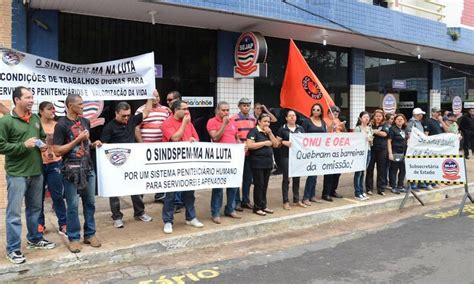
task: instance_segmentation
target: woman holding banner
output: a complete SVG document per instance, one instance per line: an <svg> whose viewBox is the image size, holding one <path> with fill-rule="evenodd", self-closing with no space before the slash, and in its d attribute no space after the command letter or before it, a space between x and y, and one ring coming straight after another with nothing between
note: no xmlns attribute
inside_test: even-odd
<svg viewBox="0 0 474 284"><path fill-rule="evenodd" d="M359 115L358 121L356 126L353 132L357 132L364 133L367 137L368 149L366 167L367 167L370 161L371 152L370 149L372 145L374 136L373 137L373 132L372 128L368 125L370 118L370 114L366 111L362 111ZM354 179L355 199L362 201L369 199L369 197L365 193L363 187L364 171L359 171L354 173Z"/></svg>
<svg viewBox="0 0 474 284"><path fill-rule="evenodd" d="M402 114L397 114L394 119L394 125L390 129L387 141L388 155L390 162L390 168L389 173L390 177L390 181L392 189L392 193L397 194L405 192L403 185L405 176L405 170L404 157L407 147L407 138L408 136L406 132L406 117ZM397 171L398 173L398 181L397 178Z"/></svg>
<svg viewBox="0 0 474 284"><path fill-rule="evenodd" d="M323 108L319 103L315 103L311 108L311 114L310 118L304 121L302 125L303 129L304 129L305 133L322 133L327 132L326 124L323 118ZM308 176L305 185L304 194L302 203L308 206L311 206L311 201L316 203L321 202L316 199L316 192L317 176Z"/></svg>
<svg viewBox="0 0 474 284"><path fill-rule="evenodd" d="M258 118L256 127L248 132L246 143L250 153L250 157L252 172L254 187L254 207L253 212L258 215L263 216L267 214L273 214L274 211L267 207L267 198L266 198L269 179L273 164L273 152L272 147L278 147L279 142L270 129L270 116L263 112Z"/></svg>
<svg viewBox="0 0 474 284"><path fill-rule="evenodd" d="M374 186L373 181L374 172L375 164L377 165L377 192L381 195L385 196L385 189L387 182L387 171L386 164L388 155L387 148L387 139L389 128L385 122L384 114L383 110L377 109L374 113L371 121L369 125L370 125L373 130L374 136L373 145L371 148L371 158L367 169L366 178L366 190L368 195L372 195Z"/></svg>
<svg viewBox="0 0 474 284"><path fill-rule="evenodd" d="M289 161L289 148L291 147L291 143L289 140L291 133L304 133L304 128L296 123L297 118L296 113L292 110L288 110L285 116L287 123L280 127L277 134L277 138L280 143L281 147L281 163L283 175L282 185L283 208L290 211L291 207L289 201L288 195L289 187L289 167L288 169ZM306 208L307 206L300 201L299 196L299 191L300 177L292 177L293 203L301 207Z"/></svg>

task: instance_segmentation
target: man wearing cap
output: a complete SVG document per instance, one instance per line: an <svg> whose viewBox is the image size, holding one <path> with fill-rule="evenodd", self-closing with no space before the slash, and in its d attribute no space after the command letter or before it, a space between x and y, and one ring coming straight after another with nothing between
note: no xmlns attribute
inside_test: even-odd
<svg viewBox="0 0 474 284"><path fill-rule="evenodd" d="M469 147L474 154L474 108L472 108L468 110L468 113L463 116L460 122L460 129L463 136L464 141L463 142L463 146L464 154L466 159L469 159Z"/></svg>
<svg viewBox="0 0 474 284"><path fill-rule="evenodd" d="M412 112L412 116L410 119L407 124L407 126L406 131L409 137L411 133L413 128L415 128L422 132L424 131L424 127L422 123L423 119L423 115L427 114L420 108L414 108ZM411 183L411 188L415 191L420 191L417 189L425 189L429 190L432 189L431 185L427 185L424 183Z"/></svg>
<svg viewBox="0 0 474 284"><path fill-rule="evenodd" d="M234 115L231 119L236 123L238 132L239 139L243 144L247 140L247 136L248 132L256 126L256 118L250 114L250 110L251 100L247 98L240 98L238 105L240 112ZM248 150L245 154L245 158L243 175L242 190L242 198L240 198L240 194L241 193L237 192L236 197L236 206L235 210L241 211L245 208L253 210L253 205L250 201L250 187L252 183L252 174L250 164L249 154Z"/></svg>
<svg viewBox="0 0 474 284"><path fill-rule="evenodd" d="M433 107L431 110L431 117L425 120L424 125L424 130L425 134L430 136L439 134L444 133L444 126L445 122L443 121L441 113L441 109L437 107Z"/></svg>

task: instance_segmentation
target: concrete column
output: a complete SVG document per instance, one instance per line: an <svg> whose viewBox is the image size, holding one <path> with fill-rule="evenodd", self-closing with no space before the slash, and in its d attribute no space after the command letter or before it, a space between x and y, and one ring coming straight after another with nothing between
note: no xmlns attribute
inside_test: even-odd
<svg viewBox="0 0 474 284"><path fill-rule="evenodd" d="M350 75L351 73L350 82L350 99L349 103L350 111L350 123L349 125L350 129L354 129L358 119L360 112L365 110L365 51L360 49L351 49L350 58Z"/></svg>
<svg viewBox="0 0 474 284"><path fill-rule="evenodd" d="M430 81L429 79L430 84L429 89L430 87L429 94L429 108L427 111L431 117L431 110L434 106L435 107L441 108L441 91L440 93L441 85L441 67L437 64L431 64L429 69L430 69L429 75L430 77Z"/></svg>

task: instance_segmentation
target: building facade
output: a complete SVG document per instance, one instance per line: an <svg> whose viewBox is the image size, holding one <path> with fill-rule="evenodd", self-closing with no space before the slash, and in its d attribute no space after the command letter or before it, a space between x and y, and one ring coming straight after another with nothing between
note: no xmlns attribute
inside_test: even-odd
<svg viewBox="0 0 474 284"><path fill-rule="evenodd" d="M0 0L0 45L64 62L83 64L117 59L155 51L155 63L163 66L163 77L155 80L163 99L168 91L178 89L184 96L211 97L215 100L227 100L235 113L241 96L274 108L279 108L279 96L285 70L288 53L289 39L294 39L308 63L342 111L351 129L355 126L360 111L380 108L385 94L394 94L401 112L411 116L411 110L416 106L427 110L434 106L450 109L452 98L459 95L463 101L474 101L474 0L436 1L414 0L361 1L351 0L149 0L74 0L68 1L46 0ZM259 32L265 37L268 49L266 61L268 68L267 77L245 78L234 78L234 54L236 42L242 32ZM206 118L213 115L213 107L194 109L195 118ZM108 120L114 115L103 112Z"/></svg>

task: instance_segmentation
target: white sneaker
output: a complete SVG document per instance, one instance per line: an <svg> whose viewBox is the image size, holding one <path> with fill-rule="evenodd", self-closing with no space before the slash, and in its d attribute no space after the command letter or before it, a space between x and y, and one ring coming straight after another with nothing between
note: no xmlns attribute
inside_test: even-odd
<svg viewBox="0 0 474 284"><path fill-rule="evenodd" d="M164 230L163 228L164 233L169 234L171 234L173 231L173 227L172 223L168 223L170 222L164 224Z"/></svg>
<svg viewBox="0 0 474 284"><path fill-rule="evenodd" d="M192 226L199 228L200 228L204 226L197 218L195 218L190 221L186 221L186 224Z"/></svg>
<svg viewBox="0 0 474 284"><path fill-rule="evenodd" d="M124 227L124 223L123 223L122 219L117 219L113 221L113 226L116 228L122 228Z"/></svg>
<svg viewBox="0 0 474 284"><path fill-rule="evenodd" d="M366 193L362 193L362 195L364 199L365 200L366 200L370 199L369 195L368 197Z"/></svg>
<svg viewBox="0 0 474 284"><path fill-rule="evenodd" d="M143 215L135 217L136 220L140 220L144 222L151 222L153 220L151 216L150 216L145 213Z"/></svg>
<svg viewBox="0 0 474 284"><path fill-rule="evenodd" d="M360 196L356 196L355 199L361 201L365 200L363 196L361 194Z"/></svg>

